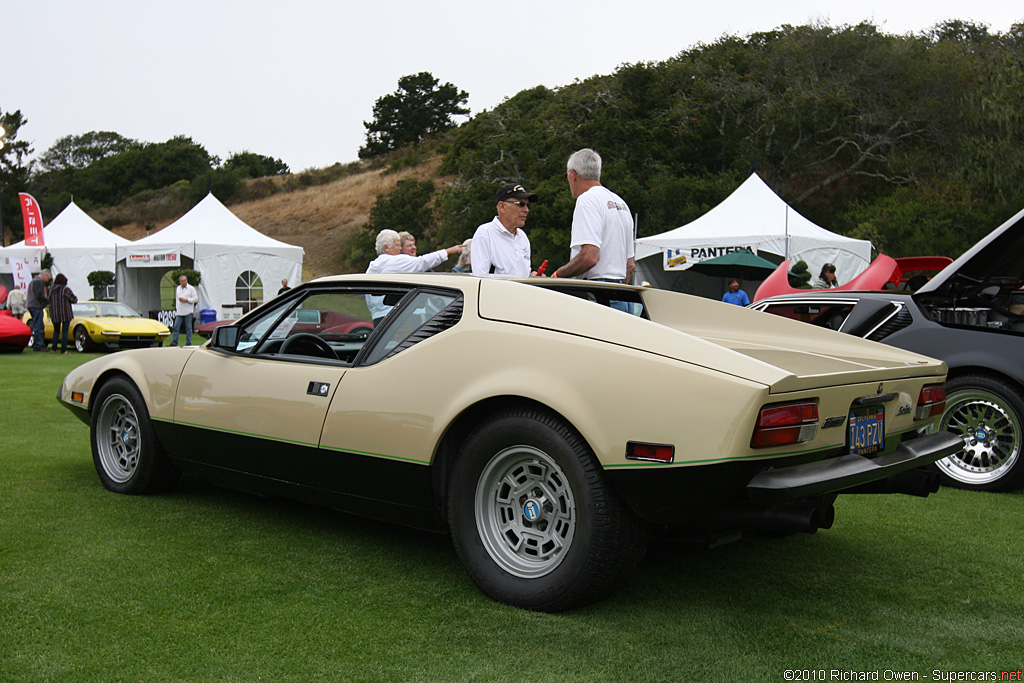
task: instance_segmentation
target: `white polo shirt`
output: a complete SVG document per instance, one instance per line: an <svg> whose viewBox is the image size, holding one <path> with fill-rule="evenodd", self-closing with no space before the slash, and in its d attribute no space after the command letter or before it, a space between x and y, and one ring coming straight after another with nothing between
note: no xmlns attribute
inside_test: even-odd
<svg viewBox="0 0 1024 683"><path fill-rule="evenodd" d="M634 257L633 223L629 208L619 196L601 185L590 188L577 198L571 230L570 259L577 255L584 244L596 245L600 250L600 258L597 264L587 272L576 277L583 279L606 279L621 280L625 278L628 259Z"/></svg>
<svg viewBox="0 0 1024 683"><path fill-rule="evenodd" d="M471 244L471 254L472 274L480 276L499 275L529 278L531 271L531 250L529 240L524 230L518 229L514 235L508 231L496 216L491 222L480 225L475 232Z"/></svg>

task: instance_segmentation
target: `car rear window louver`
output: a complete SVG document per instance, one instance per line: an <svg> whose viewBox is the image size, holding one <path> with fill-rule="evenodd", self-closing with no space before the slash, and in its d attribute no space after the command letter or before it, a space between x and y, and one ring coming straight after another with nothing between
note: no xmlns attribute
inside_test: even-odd
<svg viewBox="0 0 1024 683"><path fill-rule="evenodd" d="M901 306L899 311L865 338L874 341L880 341L895 332L908 326L912 321L912 316L907 307Z"/></svg>
<svg viewBox="0 0 1024 683"><path fill-rule="evenodd" d="M463 310L463 300L460 298L450 304L436 315L428 322L390 351L384 358L388 358L455 325L461 318Z"/></svg>

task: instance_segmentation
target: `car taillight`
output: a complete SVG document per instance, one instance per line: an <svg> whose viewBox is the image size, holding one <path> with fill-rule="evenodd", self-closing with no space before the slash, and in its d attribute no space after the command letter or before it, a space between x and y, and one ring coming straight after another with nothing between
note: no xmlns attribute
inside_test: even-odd
<svg viewBox="0 0 1024 683"><path fill-rule="evenodd" d="M917 407L915 413L915 419L920 420L926 419L941 414L945 408L946 393L943 385L927 385L922 388L917 401Z"/></svg>
<svg viewBox="0 0 1024 683"><path fill-rule="evenodd" d="M818 419L817 402L794 402L766 405L760 410L751 439L751 447L756 448L772 447L809 441L816 435Z"/></svg>
<svg viewBox="0 0 1024 683"><path fill-rule="evenodd" d="M665 463L672 463L674 458L674 446L666 444L653 444L629 441L626 447L626 459L658 462Z"/></svg>

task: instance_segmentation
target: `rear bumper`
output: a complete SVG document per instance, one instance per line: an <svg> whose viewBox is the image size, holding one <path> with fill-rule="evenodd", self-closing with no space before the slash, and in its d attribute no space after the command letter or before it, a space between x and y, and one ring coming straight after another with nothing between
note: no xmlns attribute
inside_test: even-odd
<svg viewBox="0 0 1024 683"><path fill-rule="evenodd" d="M964 446L962 438L948 432L943 431L902 442L892 453L874 458L855 455L845 455L827 460L780 468L771 468L761 471L750 480L746 487L750 500L758 504L775 504L828 493L837 492L888 477L910 469L921 467L958 452Z"/></svg>

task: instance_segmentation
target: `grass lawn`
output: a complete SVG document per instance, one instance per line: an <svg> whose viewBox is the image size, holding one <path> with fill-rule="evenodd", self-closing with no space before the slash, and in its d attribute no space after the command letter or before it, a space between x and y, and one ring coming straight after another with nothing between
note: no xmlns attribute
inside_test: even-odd
<svg viewBox="0 0 1024 683"><path fill-rule="evenodd" d="M785 681L787 670L805 670L803 680L861 680L833 677L832 670L878 673L879 680L906 670L925 680L968 672L1015 672L1024 666L1024 494L978 494L946 489L928 499L899 496L840 496L835 528L815 535L748 539L715 549L698 551L667 543L655 544L629 586L609 600L577 611L552 615L527 612L493 602L480 593L463 571L447 538L369 521L326 510L230 491L187 477L172 494L152 497L118 496L101 487L92 465L87 428L54 400L62 375L95 354L62 356L27 352L0 356L0 681Z"/></svg>

